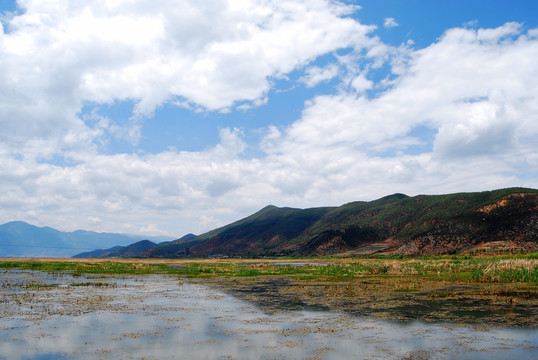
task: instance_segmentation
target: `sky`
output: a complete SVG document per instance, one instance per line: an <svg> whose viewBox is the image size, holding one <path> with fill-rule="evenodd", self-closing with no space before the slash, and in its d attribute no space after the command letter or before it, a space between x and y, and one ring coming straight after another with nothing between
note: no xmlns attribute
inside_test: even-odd
<svg viewBox="0 0 538 360"><path fill-rule="evenodd" d="M459 0L367 0L363 1L287 0L204 1L96 0L78 1L0 0L0 223L18 220L66 231L85 230L180 237L188 233L200 234L249 215L270 204L298 208L341 205L353 201L369 201L398 192L409 195L483 191L515 186L538 187L538 0Z"/></svg>

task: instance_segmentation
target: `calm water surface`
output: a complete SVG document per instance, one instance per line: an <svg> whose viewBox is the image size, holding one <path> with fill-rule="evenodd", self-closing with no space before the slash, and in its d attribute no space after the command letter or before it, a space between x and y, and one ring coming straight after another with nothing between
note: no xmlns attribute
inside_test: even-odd
<svg viewBox="0 0 538 360"><path fill-rule="evenodd" d="M211 288L166 276L93 277L89 276L53 275L37 272L15 271L1 271L0 276L0 359L33 359L80 358L161 359L166 358L189 359L449 359L538 359L538 329L476 327L471 325L433 324L418 322L398 323L334 312L288 311L267 314L252 304Z"/></svg>

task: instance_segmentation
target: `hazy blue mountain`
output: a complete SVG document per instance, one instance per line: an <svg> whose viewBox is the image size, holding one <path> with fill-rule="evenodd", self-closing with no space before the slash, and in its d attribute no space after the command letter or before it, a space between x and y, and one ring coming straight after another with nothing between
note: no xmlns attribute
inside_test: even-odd
<svg viewBox="0 0 538 360"><path fill-rule="evenodd" d="M0 225L0 257L70 257L85 250L89 251L100 248L105 249L111 248L115 246L126 246L141 240L152 240L158 242L172 240L172 238L164 237L152 237L137 235L92 232L92 231L79 230L72 232L62 232L49 227L39 227L20 221L15 221Z"/></svg>

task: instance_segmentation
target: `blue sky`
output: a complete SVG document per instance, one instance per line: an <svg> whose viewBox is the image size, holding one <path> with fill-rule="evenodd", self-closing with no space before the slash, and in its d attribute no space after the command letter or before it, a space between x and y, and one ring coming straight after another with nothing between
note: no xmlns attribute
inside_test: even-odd
<svg viewBox="0 0 538 360"><path fill-rule="evenodd" d="M356 200L370 200L399 191L411 195L485 190L513 186L537 187L538 173L538 111L538 3L534 1L266 1L173 2L123 1L51 2L2 0L0 43L0 162L3 170L0 179L0 224L15 219L66 230L78 229L178 236L189 232L201 233L248 215L269 204L298 207L337 205Z"/></svg>
<svg viewBox="0 0 538 360"><path fill-rule="evenodd" d="M304 84L296 85L301 72L297 71L292 76L293 81L276 81L269 94L268 103L246 112L235 112L228 114L209 112L197 113L166 104L157 110L151 120L144 122L143 136L136 144L123 141L108 143L107 152L116 152L135 151L139 149L154 153L163 151L172 146L181 150L200 151L218 143L218 128L229 126L236 126L246 129L272 125L283 126L290 124L299 117L305 101L320 93L331 93L335 91L334 82L319 85L314 89L307 89ZM538 17L528 16L538 9L538 4L534 1L515 1L509 5L506 1L491 1L488 6L492 9L485 11L483 2L449 1L400 1L374 1L361 2L351 1L346 3L360 4L361 8L352 16L363 23L378 26L374 34L382 38L382 41L395 47L412 39L415 49L426 47L437 40L446 29L463 26L478 27L497 27L509 21L517 21L528 27L537 27ZM133 101L125 101L112 106L98 106L102 113L121 121L129 118L134 105ZM313 64L325 64L335 58L329 54L320 56ZM373 79L382 79L387 75L387 68L369 75ZM383 25L387 18L393 18L397 26L387 27ZM279 92L293 87L294 91ZM256 140L255 134L248 134Z"/></svg>

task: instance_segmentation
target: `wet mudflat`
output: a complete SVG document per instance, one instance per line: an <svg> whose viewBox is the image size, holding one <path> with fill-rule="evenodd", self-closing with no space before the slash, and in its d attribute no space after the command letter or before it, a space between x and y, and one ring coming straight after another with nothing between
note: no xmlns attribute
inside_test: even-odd
<svg viewBox="0 0 538 360"><path fill-rule="evenodd" d="M303 280L292 277L280 277L209 279L203 283L236 297L251 302L267 313L298 310L327 311L343 313L359 317L370 317L401 322L417 321L432 323L454 323L463 325L532 328L538 325L538 294L534 286L526 284L513 284L491 283L485 284L444 282L423 278L418 285L415 280L404 277L378 277L372 276L335 281L321 280Z"/></svg>
<svg viewBox="0 0 538 360"><path fill-rule="evenodd" d="M375 279L361 282L333 284L283 278L190 279L167 275L87 275L19 270L0 270L0 358L12 359L87 358L153 359L168 358L211 359L434 359L533 359L538 357L538 329L532 320L536 317L536 300L530 297L525 304L513 303L508 295L499 299L487 296L496 289L481 289L480 297L468 296L479 291L460 285L442 291L432 288L419 294L383 292Z"/></svg>

